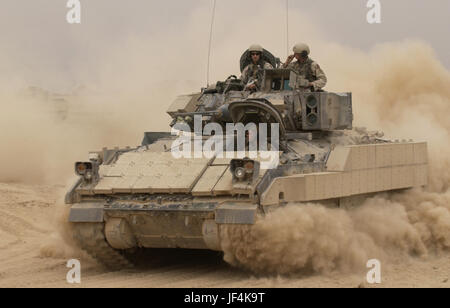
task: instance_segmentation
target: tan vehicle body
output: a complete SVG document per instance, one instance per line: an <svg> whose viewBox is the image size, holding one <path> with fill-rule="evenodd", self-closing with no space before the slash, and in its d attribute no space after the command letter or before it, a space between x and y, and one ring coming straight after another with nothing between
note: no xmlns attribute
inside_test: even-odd
<svg viewBox="0 0 450 308"><path fill-rule="evenodd" d="M74 226L74 235L84 249L105 264L113 268L129 266L128 255L139 248L181 248L221 250L220 229L222 225L231 224L250 225L270 211L288 204L301 205L310 202L337 207L356 206L370 195L428 185L427 143L407 141L397 142L381 139L382 133L352 128L352 110L351 93L307 92L296 90L294 73L284 69L265 70L263 90L253 93L244 91L238 80L232 78L208 88L197 94L180 96L169 108L168 112L174 120L172 124L191 121L193 116L200 114L205 123L248 123L250 118L259 122L280 123L279 165L272 169L257 170L251 179L241 182L236 179L231 158L212 157L190 158L174 158L171 150L177 137L166 133L146 133L142 145L135 148L103 150L89 154L90 161L81 166L82 173L66 197L66 203L71 204L70 221ZM252 160L259 163L262 159L258 157ZM203 143L209 136L202 136Z"/></svg>

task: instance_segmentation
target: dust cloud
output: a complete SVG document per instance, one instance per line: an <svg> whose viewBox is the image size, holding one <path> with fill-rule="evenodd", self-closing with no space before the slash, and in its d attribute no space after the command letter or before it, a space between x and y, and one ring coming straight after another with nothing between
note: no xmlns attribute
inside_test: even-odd
<svg viewBox="0 0 450 308"><path fill-rule="evenodd" d="M87 254L79 248L72 235L73 233L73 224L68 223L69 207L57 206L54 215L52 222L53 225L51 229L53 230L48 236L40 242L39 256L45 258L53 258L57 259L59 258L70 259L75 256L79 256L84 259L89 258ZM59 200L58 204L63 204L63 200Z"/></svg>
<svg viewBox="0 0 450 308"><path fill-rule="evenodd" d="M390 260L399 256L422 255L447 251L450 245L450 147L448 143L450 128L450 74L439 62L432 48L424 42L416 40L379 44L367 52L334 43L315 22L301 12L293 10L290 14L292 28L290 42L305 41L310 45L313 57L328 75L328 91L352 91L355 125L381 130L394 139L427 140L429 148L430 174L429 187L398 194L384 195L368 200L361 207L348 211L325 208L317 204L291 205L273 212L257 222L253 228L229 228L222 231L225 260L256 272L287 273L307 271L322 272L363 268L369 258ZM0 182L14 182L67 184L70 180L74 161L85 159L88 151L117 146L138 145L143 132L154 130L167 131L169 119L164 112L176 95L194 92L205 86L207 46L210 12L209 8L196 8L185 25L176 29L129 37L118 37L114 46L95 46L98 59L88 61L90 66L77 66L74 75L87 87L69 90L63 108L45 96L28 95L29 71L20 65L20 59L14 57L14 50L0 50L0 66L8 68L9 75L0 76L2 109L0 113ZM258 43L285 60L284 11L280 4L272 3L254 10L254 18L247 18L246 3L238 13L233 8L221 7L222 13L217 17L211 65L211 80L222 80L232 74L238 74L238 61L241 54L251 43ZM42 69L40 80L54 80L55 76ZM257 29L250 38L246 29ZM43 250L42 255L54 253Z"/></svg>
<svg viewBox="0 0 450 308"><path fill-rule="evenodd" d="M409 41L378 46L371 54L355 56L355 62L350 61L351 55L342 58L348 73L354 80L341 78L333 82L333 86L348 84L354 93L354 102L357 124L374 123L393 138L423 140L428 141L430 170L429 184L426 188L411 190L403 193L385 194L367 200L359 207L349 210L326 208L318 204L290 205L279 209L259 220L253 228L231 227L221 229L226 261L258 273L287 274L307 272L323 272L359 270L364 269L368 260L374 258L387 262L414 256L425 258L430 254L446 253L450 248L450 148L449 144L450 122L448 116L450 112L450 73L438 63L430 47L420 42Z"/></svg>

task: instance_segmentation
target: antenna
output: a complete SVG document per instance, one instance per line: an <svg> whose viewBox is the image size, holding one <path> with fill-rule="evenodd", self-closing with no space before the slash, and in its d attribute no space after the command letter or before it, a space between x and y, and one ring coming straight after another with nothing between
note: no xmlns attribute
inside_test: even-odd
<svg viewBox="0 0 450 308"><path fill-rule="evenodd" d="M287 58L289 55L289 0L286 0L286 34L287 38L286 40L287 48L286 50L287 54Z"/></svg>
<svg viewBox="0 0 450 308"><path fill-rule="evenodd" d="M210 63L211 45L212 41L213 27L215 16L216 0L213 0L213 6L211 22L210 29L209 45L208 49L207 68L207 86L209 86L209 71Z"/></svg>

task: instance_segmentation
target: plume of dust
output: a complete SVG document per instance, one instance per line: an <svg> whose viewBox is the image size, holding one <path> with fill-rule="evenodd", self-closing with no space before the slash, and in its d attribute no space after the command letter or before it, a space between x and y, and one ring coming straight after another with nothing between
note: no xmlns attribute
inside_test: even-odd
<svg viewBox="0 0 450 308"><path fill-rule="evenodd" d="M0 115L0 140L4 148L0 156L0 166L2 170L0 181L35 183L64 183L68 175L73 173L73 162L80 160L85 160L89 150L99 150L105 145L119 145L123 142L126 136L133 141L127 130L120 131L117 123L118 119L107 115L103 117L101 111L94 112L95 105L88 106L79 99L76 103L70 102L64 105L42 98L29 96L22 93L16 94L2 95L1 99L5 102L2 106L2 111ZM68 113L67 120L59 119L58 110L61 106L66 109L61 111ZM132 142L137 144L137 140Z"/></svg>
<svg viewBox="0 0 450 308"><path fill-rule="evenodd" d="M71 45L84 46L89 40L91 58L86 61L77 58L72 54L68 54L68 59L75 59L74 64L70 63L69 75L65 70L49 69L47 63L52 61L53 48L39 45L39 57L24 60L21 56L24 47L11 41L9 48L0 50L0 67L4 68L0 77L0 100L2 104L0 115L0 143L3 149L0 153L0 181L7 182L44 183L49 184L62 183L73 174L73 162L87 159L87 151L98 150L107 147L138 145L145 131L169 131L170 118L164 112L177 95L198 92L205 83L205 52L199 52L201 44L191 44L203 37L206 48L210 18L210 7L194 8L183 27L165 31L157 31L151 34L116 37L112 43L98 39L97 27L88 30L93 34L81 33L68 35L72 38ZM273 19L273 12L280 12L280 19L284 18L284 8L272 2L267 8L258 7L255 13L258 17L253 19L238 18L234 9L225 6L220 8L214 37L221 38L213 41L213 54L211 66L212 80L223 80L231 74L238 74L239 56L250 44L258 41L276 54L284 54L284 38L280 38L280 30L260 21ZM76 91L66 99L66 104L62 107L44 97L24 95L24 90L36 84L60 84L60 80L65 78L69 80L78 79L80 85L87 86L84 91ZM293 11L294 20L301 21L299 36L320 36L307 16ZM265 30L256 32L251 42L242 29L254 29L262 26ZM65 108L65 119L58 119L55 115L60 108ZM244 3L242 12L254 7L249 3ZM27 33L26 28L18 33Z"/></svg>
<svg viewBox="0 0 450 308"><path fill-rule="evenodd" d="M313 57L325 71L329 80L327 91L353 91L355 124L385 131L390 136L428 140L430 156L430 185L425 189L370 199L362 207L347 212L337 209L328 209L316 204L281 208L258 221L253 228L230 228L221 230L226 261L255 270L284 273L306 270L321 271L353 269L364 266L368 258L378 257L385 260L401 255L417 254L425 256L432 251L445 251L448 247L448 193L450 177L449 123L448 117L450 105L449 72L437 61L432 49L422 42L410 41L380 45L368 53L331 43L306 16L297 11L291 11L291 25L296 31L290 41L305 41L310 44ZM138 144L143 132L152 129L167 130L168 119L161 116L174 97L179 94L197 90L203 85L205 53L200 53L197 42L199 36L207 38L208 9L196 9L185 27L178 27L176 33L157 33L150 36L119 38L114 43L120 47L107 46L98 53L99 57L95 67L80 67L77 74L89 83L92 72L96 73L97 79L93 84L99 95L82 94L69 103L68 120L58 122L47 112L42 111L43 100L36 98L24 97L9 89L0 92L3 110L0 114L0 143L7 149L0 153L0 181L42 182L61 183L71 174L74 161L85 159L87 151L109 146ZM240 53L252 43L258 42L277 55L283 55L285 44L276 26L274 11L284 12L279 4L271 3L267 9L260 7L253 18L240 18L234 8L221 8L226 11L217 18L217 24L216 35L220 40L213 40L212 79L220 79L237 72ZM13 68L1 85L14 83L14 88L27 88L26 72L18 72L15 65L21 62L12 54L0 55L0 62L10 62ZM241 29L257 29L250 43L247 33ZM182 58L178 46L184 46ZM42 75L42 81L53 77ZM235 63L234 68L230 73L231 63ZM273 23L260 23L270 19ZM232 18L229 22L222 18Z"/></svg>
<svg viewBox="0 0 450 308"><path fill-rule="evenodd" d="M54 216L52 220L53 227L53 231L48 238L45 239L40 246L39 256L46 258L56 258L73 259L71 258L89 259L87 253L81 250L73 238L72 224L68 223L69 207L63 205L63 200L59 200L56 205Z"/></svg>
<svg viewBox="0 0 450 308"><path fill-rule="evenodd" d="M243 267L258 273L288 274L306 272L320 272L362 270L369 259L375 258L387 262L412 256L426 257L430 254L446 253L450 248L450 147L448 143L450 128L450 87L450 73L439 64L430 48L421 42L404 42L380 46L366 56L355 56L355 61L336 62L333 66L338 67L344 62L349 75L357 81L340 78L331 85L352 85L357 123L378 123L389 135L401 138L415 138L428 141L429 153L429 185L425 188L418 188L401 193L381 195L367 200L359 207L348 210L327 208L319 204L289 205L276 210L259 219L253 227L231 226L221 227L222 247L225 252L225 260L234 265ZM368 64L371 70L361 66L360 60Z"/></svg>

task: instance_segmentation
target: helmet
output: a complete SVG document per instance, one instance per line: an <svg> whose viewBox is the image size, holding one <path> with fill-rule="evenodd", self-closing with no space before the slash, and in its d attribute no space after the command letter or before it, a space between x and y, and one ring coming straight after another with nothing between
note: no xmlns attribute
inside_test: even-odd
<svg viewBox="0 0 450 308"><path fill-rule="evenodd" d="M263 47L257 44L253 44L255 45L251 45L248 50L250 51L248 52L261 52L262 54L263 50Z"/></svg>
<svg viewBox="0 0 450 308"><path fill-rule="evenodd" d="M310 50L308 46L309 45L307 45L303 43L298 43L293 47L293 51L296 55L296 53L303 54L301 53L306 53L306 55L308 55L310 54Z"/></svg>

